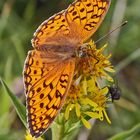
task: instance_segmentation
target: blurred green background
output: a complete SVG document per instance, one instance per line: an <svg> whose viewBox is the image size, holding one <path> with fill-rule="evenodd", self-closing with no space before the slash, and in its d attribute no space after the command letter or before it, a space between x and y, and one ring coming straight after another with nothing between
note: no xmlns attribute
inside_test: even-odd
<svg viewBox="0 0 140 140"><path fill-rule="evenodd" d="M130 129L140 122L140 54L140 0L112 0L112 3L108 13L104 21L98 31L93 35L93 39L96 40L105 35L108 31L113 29L125 20L129 21L125 27L121 28L113 33L107 38L98 43L98 46L101 46L107 42L109 43L108 52L112 52L112 62L116 69L117 73L115 77L117 85L121 88L121 99L115 102L113 106L112 104L108 110L109 114L112 123L110 126L106 121L102 122L98 121L94 124L92 129L87 131L84 127L77 136L76 140L105 140L108 138L125 130L129 130ZM24 62L27 52L32 49L31 43L30 41L34 32L39 25L46 19L55 13L66 8L73 0L0 0L0 75L6 82L11 89L15 94L21 101L25 102L25 98L23 89L22 74ZM10 99L3 89L2 85L0 85L0 140L25 140L24 136L26 131L23 125L17 115L15 110L12 105ZM129 139L136 140L140 140L140 131L135 135L130 137ZM49 133L46 137L48 137Z"/></svg>

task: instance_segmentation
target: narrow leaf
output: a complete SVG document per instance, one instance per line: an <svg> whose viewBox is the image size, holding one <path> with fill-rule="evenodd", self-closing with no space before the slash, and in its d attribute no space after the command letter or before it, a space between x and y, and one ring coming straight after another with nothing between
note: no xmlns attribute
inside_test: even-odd
<svg viewBox="0 0 140 140"><path fill-rule="evenodd" d="M135 125L132 129L122 132L108 139L109 140L125 140L131 137L132 138L133 137L138 133L140 133L140 123L136 125Z"/></svg>
<svg viewBox="0 0 140 140"><path fill-rule="evenodd" d="M26 128L26 108L25 107L19 100L11 91L6 84L1 78L0 80L6 92L7 94L8 92L9 97L10 97L17 112L17 113L19 116L21 120L25 126Z"/></svg>

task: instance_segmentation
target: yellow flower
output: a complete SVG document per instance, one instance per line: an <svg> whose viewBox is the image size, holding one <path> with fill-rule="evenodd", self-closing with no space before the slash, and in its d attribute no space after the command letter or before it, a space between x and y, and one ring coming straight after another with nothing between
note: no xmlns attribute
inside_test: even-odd
<svg viewBox="0 0 140 140"><path fill-rule="evenodd" d="M31 134L27 131L26 130L25 140L43 140L41 137L37 138L31 136Z"/></svg>
<svg viewBox="0 0 140 140"><path fill-rule="evenodd" d="M108 45L104 45L101 49L97 49L95 45L91 40L86 46L86 48L83 44L83 48L80 49L84 49L80 52L80 57L81 57L76 67L77 67L76 73L74 79L73 78L73 83L70 89L65 105L63 109L65 119L68 120L73 114L71 113L75 112L75 114L80 121L88 128L91 128L90 124L86 118L89 117L94 119L98 119L102 121L104 121L104 116L109 124L111 123L106 111L107 105L107 104L110 99L108 95L109 90L107 85L103 84L105 80L110 81L108 82L113 82L113 78L108 74L115 72L109 60L110 56L112 55L104 56L103 52L107 46Z"/></svg>

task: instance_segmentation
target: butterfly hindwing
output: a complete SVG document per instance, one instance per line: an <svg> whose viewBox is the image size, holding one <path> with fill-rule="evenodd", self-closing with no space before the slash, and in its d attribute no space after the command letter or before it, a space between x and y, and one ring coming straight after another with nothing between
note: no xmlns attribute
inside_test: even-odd
<svg viewBox="0 0 140 140"><path fill-rule="evenodd" d="M40 136L43 132L47 130L47 129L50 125L57 115L64 102L64 100L66 97L68 90L69 90L73 75L75 64L75 59L60 61L58 65L58 63L54 65L52 61L52 68L48 68L51 67L51 63L47 62L43 69L49 69L49 70L43 73L39 73L40 68L42 68L41 65L41 61L45 63L45 58L36 58L40 63L40 65L36 66L34 66L34 62L36 62L37 61L32 62L33 56L31 56L31 52L30 51L29 55L26 60L26 63L24 71L24 75L25 82L30 76L30 81L31 82L25 83L27 103L27 107L28 113L27 111L28 123L29 129L31 134L36 137ZM31 74L31 72L29 75L28 69L37 69L38 75ZM34 76L38 78L36 82L34 80ZM48 66L47 68L47 64L49 64ZM33 63L29 63L30 62L31 62Z"/></svg>
<svg viewBox="0 0 140 140"><path fill-rule="evenodd" d="M43 75L45 75L57 65L59 61L58 60L56 56L56 58L52 57L49 57L51 58L46 57L46 53L44 52L37 51L35 50L31 50L33 51L29 51L24 65L24 73L23 71L24 77L25 88L26 92L24 93L28 93L28 92L33 85L42 78Z"/></svg>

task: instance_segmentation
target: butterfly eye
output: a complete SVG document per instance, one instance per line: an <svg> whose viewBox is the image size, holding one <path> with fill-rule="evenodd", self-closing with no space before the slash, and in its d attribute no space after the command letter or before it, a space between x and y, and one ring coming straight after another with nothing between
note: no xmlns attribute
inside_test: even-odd
<svg viewBox="0 0 140 140"><path fill-rule="evenodd" d="M84 51L80 50L78 54L79 57L82 58L86 57L87 55L88 54Z"/></svg>

